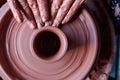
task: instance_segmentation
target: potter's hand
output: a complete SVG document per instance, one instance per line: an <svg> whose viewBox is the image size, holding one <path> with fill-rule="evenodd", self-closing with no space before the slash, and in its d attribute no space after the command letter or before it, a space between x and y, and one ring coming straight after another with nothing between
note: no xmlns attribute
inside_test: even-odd
<svg viewBox="0 0 120 80"><path fill-rule="evenodd" d="M48 2L47 0L46 0L7 0L9 4L11 10L15 18L18 22L22 22L24 18L23 17L24 15L27 20L30 25L31 23L31 28L37 28L42 26L44 22L48 20L49 18Z"/></svg>
<svg viewBox="0 0 120 80"><path fill-rule="evenodd" d="M83 3L87 0L53 0L51 7L51 14L52 20L51 18L50 25L51 23L53 27L54 26L58 27L60 23L61 24L62 23L63 24L67 23L72 17L80 7L82 3Z"/></svg>

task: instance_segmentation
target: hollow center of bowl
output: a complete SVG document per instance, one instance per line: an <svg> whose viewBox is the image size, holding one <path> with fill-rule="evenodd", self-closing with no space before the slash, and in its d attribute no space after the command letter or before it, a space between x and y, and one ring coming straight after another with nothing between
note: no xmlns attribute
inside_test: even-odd
<svg viewBox="0 0 120 80"><path fill-rule="evenodd" d="M49 31L43 31L39 33L38 33L34 40L34 48L35 52L39 57L44 59L49 58L53 56L59 51L60 47L60 40L58 36L54 33Z"/></svg>

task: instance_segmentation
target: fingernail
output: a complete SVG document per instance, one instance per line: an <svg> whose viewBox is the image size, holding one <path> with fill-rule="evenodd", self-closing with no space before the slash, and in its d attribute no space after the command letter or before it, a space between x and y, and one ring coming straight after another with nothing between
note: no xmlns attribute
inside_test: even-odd
<svg viewBox="0 0 120 80"><path fill-rule="evenodd" d="M54 27L58 27L60 23L56 20L55 20L52 25Z"/></svg>
<svg viewBox="0 0 120 80"><path fill-rule="evenodd" d="M50 26L50 23L49 22L45 22L45 26Z"/></svg>
<svg viewBox="0 0 120 80"><path fill-rule="evenodd" d="M51 26L53 22L54 21L49 21L49 25Z"/></svg>
<svg viewBox="0 0 120 80"><path fill-rule="evenodd" d="M45 22L49 19L48 18L43 16L42 19L43 22Z"/></svg>
<svg viewBox="0 0 120 80"><path fill-rule="evenodd" d="M47 20L43 17L42 20L44 22Z"/></svg>
<svg viewBox="0 0 120 80"><path fill-rule="evenodd" d="M37 25L38 28L41 28L42 27L41 23L38 22Z"/></svg>
<svg viewBox="0 0 120 80"><path fill-rule="evenodd" d="M30 27L31 29L35 29L34 23L33 25L31 22Z"/></svg>
<svg viewBox="0 0 120 80"><path fill-rule="evenodd" d="M18 17L16 17L17 22L20 23L22 22L22 19Z"/></svg>
<svg viewBox="0 0 120 80"><path fill-rule="evenodd" d="M62 24L66 24L70 19L71 18L67 16L63 19Z"/></svg>
<svg viewBox="0 0 120 80"><path fill-rule="evenodd" d="M52 26L55 27L55 24L53 22Z"/></svg>
<svg viewBox="0 0 120 80"><path fill-rule="evenodd" d="M58 24L53 24L52 27L58 27Z"/></svg>
<svg viewBox="0 0 120 80"><path fill-rule="evenodd" d="M67 22L64 20L63 19L62 24L65 24Z"/></svg>

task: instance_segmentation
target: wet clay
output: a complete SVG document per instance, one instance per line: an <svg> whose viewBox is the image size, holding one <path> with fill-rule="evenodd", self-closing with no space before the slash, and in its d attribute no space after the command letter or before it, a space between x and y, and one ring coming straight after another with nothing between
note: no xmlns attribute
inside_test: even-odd
<svg viewBox="0 0 120 80"><path fill-rule="evenodd" d="M9 10L8 6L4 7L4 13L0 18L1 22L0 31L0 43L1 41L0 50L0 61L1 65L0 70L1 71L0 76L4 79L9 78L6 80L10 79L31 80L81 80L85 79L90 72L91 70L91 74L92 76L91 78L96 75L98 70L100 74L105 72L106 71L110 71L109 65L107 65L103 66L102 62L103 63L106 61L106 65L109 60L109 58L112 54L110 56L107 55L113 52L108 52L114 47L111 47L112 41L108 44L107 41L110 41L112 36L109 32L111 28L106 26L108 29L105 28L102 30L102 26L99 28L96 24L92 17L89 13L86 8L82 9L82 10L79 16L68 24L63 25L59 26L62 28L45 27L35 30L31 30L29 26L25 20L23 23L18 24L14 18L13 18L12 14ZM95 66L94 63L95 62L97 57L96 56L100 53L99 61L97 58L98 63ZM104 29L108 32L109 33L104 34L105 33ZM99 33L98 29L103 32ZM100 69L104 69L102 73ZM104 45L110 45L110 47L106 46ZM46 34L49 34L49 38L47 37L48 35ZM51 54L48 54L50 50ZM96 73L94 68L96 68ZM111 60L112 63L112 57L110 60ZM100 60L100 58L102 59L104 60ZM107 62L106 59L108 60Z"/></svg>
<svg viewBox="0 0 120 80"><path fill-rule="evenodd" d="M2 19L2 28L6 29L5 35L2 39L3 45L6 47L2 48L5 52L3 54L1 51L3 58L7 60L6 65L7 63L6 69L9 65L10 66L12 71L14 71L14 73L13 74L9 74L11 70L4 70L8 76L9 75L12 79L15 78L30 79L37 80L35 79L42 80L57 80L61 79L78 80L79 76L79 80L83 79L88 74L92 67L95 60L97 54L98 44L97 29L96 31L95 25L91 17L88 13L86 9L83 9L81 15L76 19L70 23L65 25L61 25L61 29L57 29L50 27L54 30L53 31L52 33L50 29L44 31L45 28L47 28L48 27L43 28L36 30L31 30L29 26L25 20L23 23L18 24L14 18L12 16L10 12L6 12L10 14L9 15L5 15ZM49 49L53 50L53 54L48 54L45 50L47 51L47 49ZM40 50L38 53L42 54L40 55L36 54L36 50L34 49L35 47L39 50ZM65 37L61 37L64 34L60 35L59 30L64 33ZM3 21L7 19L10 16L12 17L6 22ZM46 34L49 34L49 36L47 35L49 38L48 40L46 36L46 38L45 37ZM5 66L3 62L2 60L2 64L3 68ZM45 43L49 42L51 44L48 44L49 46ZM58 41L56 43L52 42L54 41ZM40 40L44 38L46 39L44 40ZM3 42L3 39L5 39L5 42ZM44 48L43 52L41 52L43 49L42 48ZM41 39L39 40L35 38L37 38ZM49 41L52 40L53 38L53 41ZM63 41L66 40L67 38L67 41ZM47 53L47 54L46 56L45 53ZM61 56L59 59L60 54ZM51 36L53 36L53 37L49 37ZM39 49L40 48L42 49L42 50ZM55 33L53 32L56 31ZM67 45L69 46L64 46Z"/></svg>

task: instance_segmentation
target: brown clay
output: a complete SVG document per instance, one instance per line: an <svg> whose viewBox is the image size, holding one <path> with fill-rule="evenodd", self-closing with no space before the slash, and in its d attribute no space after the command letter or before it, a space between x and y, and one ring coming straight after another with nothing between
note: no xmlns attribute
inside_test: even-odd
<svg viewBox="0 0 120 80"><path fill-rule="evenodd" d="M11 68L14 72L13 74L10 74L10 70L4 70L3 71L12 79L17 78L34 80L38 79L38 80L42 79L43 80L56 80L60 79L75 80L80 80L84 78L89 72L95 60L97 52L98 47L98 43L97 32L93 21L91 17L86 10L87 9L83 9L82 13L77 19L70 23L63 26L62 26L61 30L54 28L50 27L46 27L41 29L35 30L31 30L28 24L27 24L25 20L23 23L19 24L14 19L9 11L7 11L1 19L2 24L1 28L3 28L7 30L7 32L5 32L5 36L2 39L3 44L6 48L7 49L0 48L7 51L8 52L3 53L1 51L2 57L4 59L6 59L7 56L7 63L6 63L8 66L6 66L7 69L9 65ZM45 56L44 53L39 53L44 55L44 57L36 55L36 53L34 49L34 42L35 36L39 34L39 32L43 31L43 33L45 29L45 32L49 31L57 35L59 39L60 43L60 47L57 54L56 52L54 55L50 56L49 55ZM2 69L4 69L5 64L4 61L2 59L1 62ZM5 22L3 21L9 18L10 15L11 16L9 20ZM67 42L68 40L68 50L67 47ZM5 37L5 42L3 42L3 41ZM43 38L43 43L45 43L44 40ZM4 8L7 9L8 9L8 7ZM8 15L5 14L9 14L9 17ZM65 33L66 37L64 35ZM52 49L52 44L51 47ZM66 40L67 37L67 41ZM67 48L67 52L66 50Z"/></svg>
<svg viewBox="0 0 120 80"><path fill-rule="evenodd" d="M29 80L82 80L87 77L87 76L91 70L91 79L107 79L106 77L109 73L111 68L114 52L114 48L113 29L111 25L110 20L106 18L109 24L105 24L103 25L101 19L100 15L95 15L99 22L98 25L102 25L103 26L97 27L95 22L87 10L87 9L84 8L81 13L80 16L73 21L68 24L60 26L62 28L56 30L51 27L47 27L43 28L40 30L31 30L28 24L27 24L25 20L22 24L18 24L13 17L11 12L9 10L8 5L4 5L0 12L2 11L2 13L0 16L0 75L3 79L7 80L11 80L11 79L15 80L17 79L24 80L28 79ZM49 54L45 55L44 52L37 50L42 44L38 45L38 47L35 45L39 43L39 38L43 38L43 43L46 43L47 38L40 35L45 35L49 33L50 31L50 34L54 35L54 39L50 37L48 40L52 40L59 43L55 44L57 45L52 45L51 43L48 45L51 45L50 50L53 50L53 52L53 54L47 55ZM96 62L97 62L95 66L93 65L96 59L97 54L99 54L100 52L100 54ZM98 36L98 32L97 28L98 29L100 30L100 34ZM60 47L64 49L65 50L60 50ZM64 52L62 52L58 53L59 50ZM89 8L93 8L93 7L90 3L91 7ZM62 45L63 42L66 45ZM54 46L56 51L54 51ZM62 56L57 56L60 54ZM103 18L104 14L102 14ZM53 29L52 33L51 29ZM48 31L45 30L48 29Z"/></svg>

